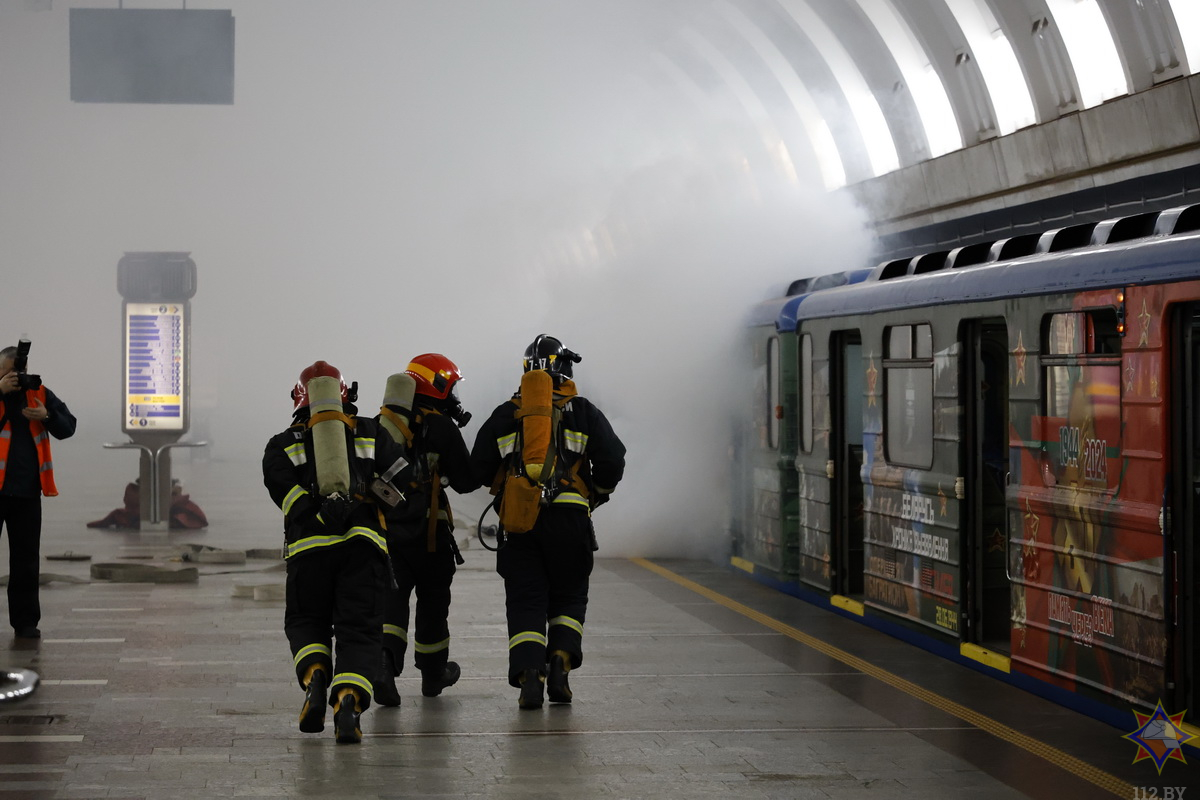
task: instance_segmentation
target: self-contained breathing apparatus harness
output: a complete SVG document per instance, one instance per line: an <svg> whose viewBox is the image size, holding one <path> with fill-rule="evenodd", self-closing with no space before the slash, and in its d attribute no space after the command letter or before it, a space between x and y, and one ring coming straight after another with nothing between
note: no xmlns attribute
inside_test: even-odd
<svg viewBox="0 0 1200 800"><path fill-rule="evenodd" d="M541 508L553 503L558 496L567 491L574 491L588 503L589 513L594 507L591 499L594 493L588 481L580 474L586 457L581 452L568 467L560 454L570 451L566 448L561 423L564 409L576 395L572 383L557 387L550 406L526 406L521 393L515 394L511 401L517 406L513 416L517 421L512 450L504 458L491 486L494 498L481 515L477 524L477 537L483 547L493 552L503 547L506 533L519 534L531 529ZM548 416L550 423L549 445L541 463L529 465L525 460L525 435L520 420L535 415ZM522 495L524 501L533 505L526 510L515 530L504 522L511 516L506 513L505 494L514 490ZM483 525L490 510L499 516L496 525ZM487 538L495 538L496 546L490 546Z"/></svg>
<svg viewBox="0 0 1200 800"><path fill-rule="evenodd" d="M427 455L417 454L414 465L414 477L410 484L410 490L415 490L425 483L429 483L428 510L426 533L426 550L431 553L437 550L437 525L443 509L441 503L443 487L443 480L437 468L436 459L430 460ZM380 407L380 414L392 423L403 437L406 450L413 452L418 437L412 428L417 427L421 431L423 440L426 427L425 418L426 414L442 414L437 409L426 407L413 408L413 423L411 427L403 416L385 405ZM462 565L466 562L451 535L450 546L457 565ZM448 503L444 509L448 525L453 529L453 517L451 508ZM466 414L468 420L470 415Z"/></svg>

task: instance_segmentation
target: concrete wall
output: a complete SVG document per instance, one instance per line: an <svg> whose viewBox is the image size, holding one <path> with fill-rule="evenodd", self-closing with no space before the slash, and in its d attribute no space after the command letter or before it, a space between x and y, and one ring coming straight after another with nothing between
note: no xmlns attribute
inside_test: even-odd
<svg viewBox="0 0 1200 800"><path fill-rule="evenodd" d="M870 212L879 233L887 234L1013 206L1145 175L1200 164L1200 73L1127 96L872 179L847 186L845 190Z"/></svg>

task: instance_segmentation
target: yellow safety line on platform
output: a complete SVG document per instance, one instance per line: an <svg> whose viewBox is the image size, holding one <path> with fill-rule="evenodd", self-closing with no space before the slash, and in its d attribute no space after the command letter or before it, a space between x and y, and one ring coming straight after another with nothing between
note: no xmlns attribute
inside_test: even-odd
<svg viewBox="0 0 1200 800"><path fill-rule="evenodd" d="M1060 750L876 666L869 662L831 645L822 640L738 602L643 558L632 558L631 561L721 605L743 615L820 652L960 719L982 730L1046 760L1119 797L1128 798L1133 796L1133 786L1120 779Z"/></svg>

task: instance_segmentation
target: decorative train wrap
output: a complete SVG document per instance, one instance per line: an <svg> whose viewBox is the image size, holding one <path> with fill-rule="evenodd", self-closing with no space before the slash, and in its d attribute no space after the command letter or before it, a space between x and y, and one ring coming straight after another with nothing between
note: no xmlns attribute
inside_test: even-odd
<svg viewBox="0 0 1200 800"><path fill-rule="evenodd" d="M982 243L795 283L786 297L765 301L748 316L746 351L755 369L745 416L736 424L731 563L769 584L1026 687L1100 709L1165 708L1196 723L1200 677L1200 545L1196 537L1200 468L1200 205Z"/></svg>

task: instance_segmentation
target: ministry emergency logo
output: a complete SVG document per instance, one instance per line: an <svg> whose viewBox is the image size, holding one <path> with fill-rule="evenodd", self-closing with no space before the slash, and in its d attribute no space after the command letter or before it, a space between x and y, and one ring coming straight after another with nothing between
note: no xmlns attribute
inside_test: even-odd
<svg viewBox="0 0 1200 800"><path fill-rule="evenodd" d="M1187 733L1183 728L1183 720L1186 710L1170 716L1163 710L1161 699L1152 715L1146 715L1134 710L1139 727L1134 731L1121 737L1135 742L1140 750L1133 760L1134 764L1147 758L1152 759L1160 775L1167 760L1174 759L1186 764L1182 749L1183 744L1200 737Z"/></svg>

